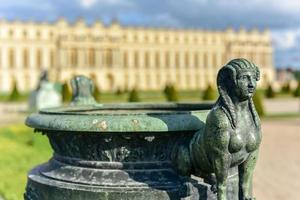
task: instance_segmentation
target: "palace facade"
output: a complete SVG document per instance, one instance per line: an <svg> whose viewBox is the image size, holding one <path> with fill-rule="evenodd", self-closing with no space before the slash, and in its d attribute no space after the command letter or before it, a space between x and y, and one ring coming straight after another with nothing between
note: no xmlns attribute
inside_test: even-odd
<svg viewBox="0 0 300 200"><path fill-rule="evenodd" d="M119 89L130 89L135 87L141 90L161 90L167 83L174 84L180 90L204 89L208 84L215 84L216 75L219 69L230 60L234 58L244 57L254 62L260 67L262 76L259 86L263 86L274 81L273 53L270 32L266 31L261 32L257 30L247 31L243 29L236 31L229 29L222 31L216 31L157 28L125 27L115 22L106 27L99 21L87 26L84 20L78 20L75 24L70 24L63 18L54 23L40 23L15 21L11 22L4 20L0 21L0 92L6 92L10 91L15 80L20 91L28 91L34 89L38 82L41 71L48 70L50 75L50 79L54 81L69 81L74 75L81 74L92 77L101 90L109 91Z"/></svg>

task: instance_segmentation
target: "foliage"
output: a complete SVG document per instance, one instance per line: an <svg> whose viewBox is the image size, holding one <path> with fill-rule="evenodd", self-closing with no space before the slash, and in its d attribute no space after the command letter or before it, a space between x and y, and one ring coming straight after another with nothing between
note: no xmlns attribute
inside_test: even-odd
<svg viewBox="0 0 300 200"><path fill-rule="evenodd" d="M96 101L100 101L101 99L101 93L99 88L95 83L94 88L94 90L93 95Z"/></svg>
<svg viewBox="0 0 300 200"><path fill-rule="evenodd" d="M119 96L123 94L124 93L121 88L118 88L115 93L118 97Z"/></svg>
<svg viewBox="0 0 300 200"><path fill-rule="evenodd" d="M298 70L294 72L294 75L297 80L300 81L300 70Z"/></svg>
<svg viewBox="0 0 300 200"><path fill-rule="evenodd" d="M47 161L51 157L52 151L50 147L49 143L46 137L39 134L34 134L32 129L26 127L22 125L15 125L13 126L5 127L1 127L0 136L0 192L0 196L7 200L16 200L23 199L23 195L27 179L27 174L30 169L37 165Z"/></svg>
<svg viewBox="0 0 300 200"><path fill-rule="evenodd" d="M133 88L130 92L129 95L128 102L137 102L141 101L138 93L137 89Z"/></svg>
<svg viewBox="0 0 300 200"><path fill-rule="evenodd" d="M263 103L263 96L261 92L257 91L254 96L253 99L254 104L256 108L256 110L259 116L261 117L265 116L265 111Z"/></svg>
<svg viewBox="0 0 300 200"><path fill-rule="evenodd" d="M67 82L66 81L63 85L62 90L62 96L63 102L70 102L72 98L72 96L69 86Z"/></svg>
<svg viewBox="0 0 300 200"><path fill-rule="evenodd" d="M269 84L265 92L265 96L268 98L274 98L276 95L275 90L274 92L273 88L271 84Z"/></svg>
<svg viewBox="0 0 300 200"><path fill-rule="evenodd" d="M217 94L216 90L214 90L212 86L209 84L205 90L204 90L202 98L204 99L202 100L215 100L217 98Z"/></svg>
<svg viewBox="0 0 300 200"><path fill-rule="evenodd" d="M163 92L164 92L165 96L168 102L169 101L174 102L178 101L178 93L174 85L170 84L167 84Z"/></svg>
<svg viewBox="0 0 300 200"><path fill-rule="evenodd" d="M300 97L300 79L298 82L298 85L293 94L295 97Z"/></svg>
<svg viewBox="0 0 300 200"><path fill-rule="evenodd" d="M282 93L286 93L287 94L291 92L290 83L288 82L286 83L282 86L281 91Z"/></svg>
<svg viewBox="0 0 300 200"><path fill-rule="evenodd" d="M18 90L16 81L13 81L13 88L9 96L9 101L16 101L20 100L20 96L21 96Z"/></svg>

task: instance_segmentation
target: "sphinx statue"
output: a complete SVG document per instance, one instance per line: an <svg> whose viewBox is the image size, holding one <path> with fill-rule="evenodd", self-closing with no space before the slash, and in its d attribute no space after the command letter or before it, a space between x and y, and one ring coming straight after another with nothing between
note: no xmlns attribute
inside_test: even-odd
<svg viewBox="0 0 300 200"><path fill-rule="evenodd" d="M229 170L234 167L238 168L239 191L235 199L244 200L255 200L252 196L252 178L253 172L258 156L259 147L261 142L261 135L260 120L256 111L252 98L256 89L256 83L260 77L259 69L256 65L245 59L234 59L219 70L217 78L217 84L219 95L218 99L209 113L206 122L204 130L199 130L188 143L180 145L174 150L173 160L178 171L183 176L187 176L194 175L203 178L205 182L210 183L213 189L217 194L217 200L227 200L227 187Z"/></svg>

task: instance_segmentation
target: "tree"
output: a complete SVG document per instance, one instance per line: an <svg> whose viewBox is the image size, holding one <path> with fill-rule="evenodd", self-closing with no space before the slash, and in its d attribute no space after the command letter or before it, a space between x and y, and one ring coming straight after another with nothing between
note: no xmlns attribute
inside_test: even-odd
<svg viewBox="0 0 300 200"><path fill-rule="evenodd" d="M16 81L14 79L13 84L13 88L9 96L9 101L17 101L19 100L21 95L20 94L18 90Z"/></svg>
<svg viewBox="0 0 300 200"><path fill-rule="evenodd" d="M131 102L139 102L140 100L140 98L137 90L135 88L130 91L128 101Z"/></svg>
<svg viewBox="0 0 300 200"><path fill-rule="evenodd" d="M95 83L94 88L93 95L96 101L100 101L101 97L101 93L99 88Z"/></svg>
<svg viewBox="0 0 300 200"><path fill-rule="evenodd" d="M300 97L300 81L298 81L298 85L293 94L295 97Z"/></svg>
<svg viewBox="0 0 300 200"><path fill-rule="evenodd" d="M283 93L287 93L287 94L291 92L290 83L288 82L282 86L281 91Z"/></svg>
<svg viewBox="0 0 300 200"><path fill-rule="evenodd" d="M265 95L267 98L274 98L276 95L275 91L273 89L271 84L269 84L266 90Z"/></svg>
<svg viewBox="0 0 300 200"><path fill-rule="evenodd" d="M63 85L62 90L62 96L63 102L70 102L72 98L72 95L67 82L66 81Z"/></svg>
<svg viewBox="0 0 300 200"><path fill-rule="evenodd" d="M123 94L123 92L121 88L119 87L118 87L115 93L118 97L119 96Z"/></svg>
<svg viewBox="0 0 300 200"><path fill-rule="evenodd" d="M174 85L167 84L163 92L164 92L165 96L168 102L169 101L174 102L178 101L178 93Z"/></svg>
<svg viewBox="0 0 300 200"><path fill-rule="evenodd" d="M215 100L217 97L216 92L211 85L208 85L206 89L204 90L203 95L203 100Z"/></svg>
<svg viewBox="0 0 300 200"><path fill-rule="evenodd" d="M258 91L257 91L254 96L253 99L254 104L256 108L256 110L259 116L261 117L265 116L265 112L263 104L263 95Z"/></svg>

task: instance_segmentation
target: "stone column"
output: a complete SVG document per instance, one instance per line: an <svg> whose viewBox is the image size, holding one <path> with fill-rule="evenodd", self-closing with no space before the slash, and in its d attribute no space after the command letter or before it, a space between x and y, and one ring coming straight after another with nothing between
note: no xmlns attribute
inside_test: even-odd
<svg viewBox="0 0 300 200"><path fill-rule="evenodd" d="M48 48L43 48L42 51L43 51L42 56L42 62L43 60L42 65L44 66L41 66L45 69L49 69L50 67L50 56L49 58L50 53L50 49Z"/></svg>
<svg viewBox="0 0 300 200"><path fill-rule="evenodd" d="M1 56L1 63L2 69L8 69L8 59L9 61L8 54L8 49L6 47L2 47Z"/></svg>

